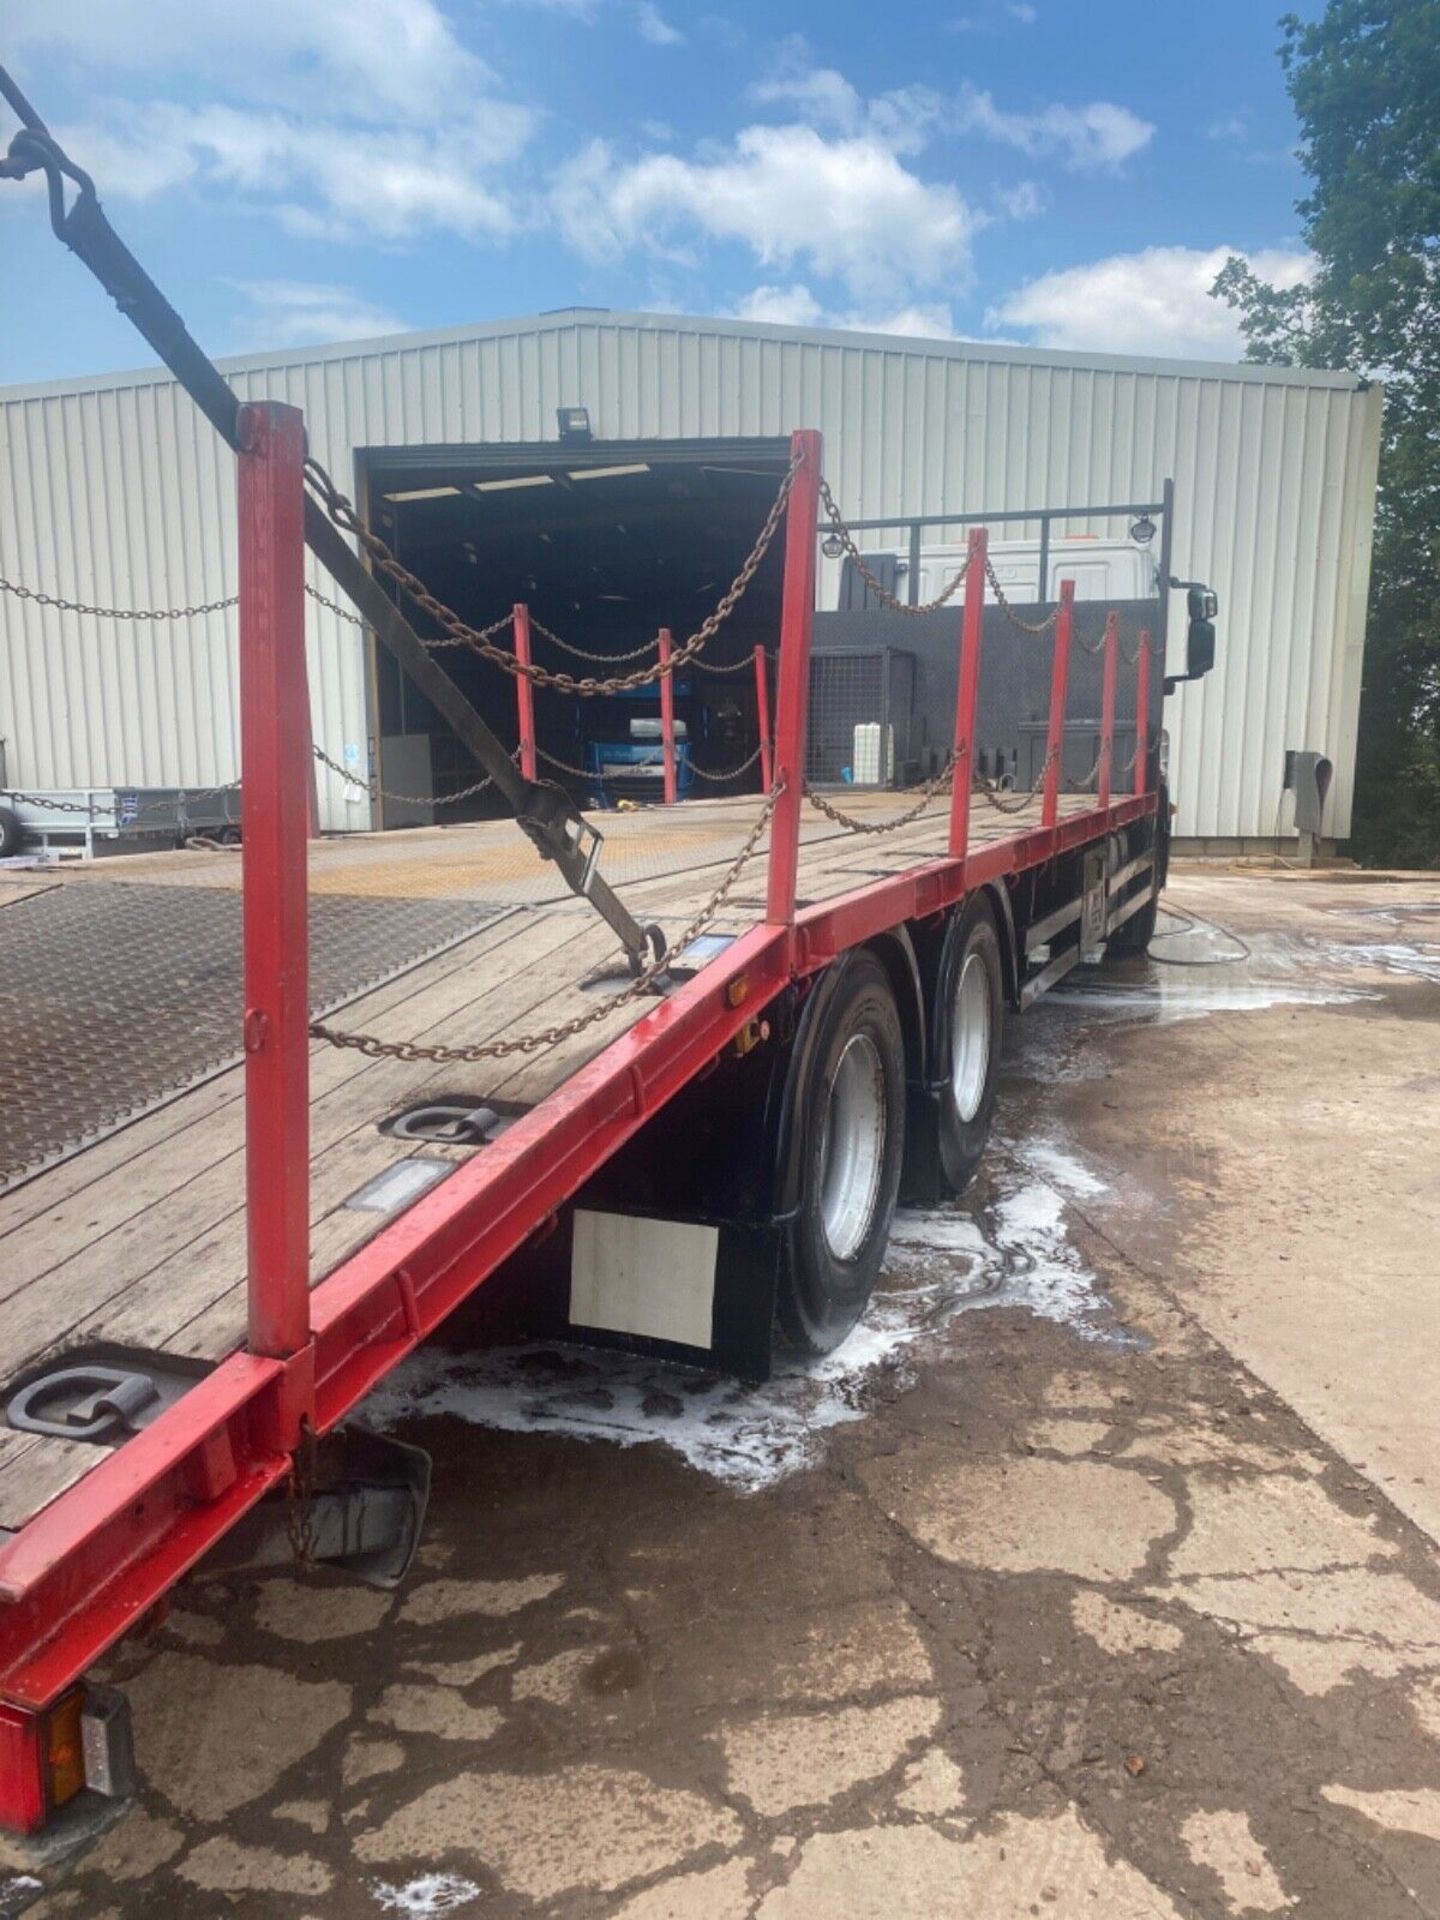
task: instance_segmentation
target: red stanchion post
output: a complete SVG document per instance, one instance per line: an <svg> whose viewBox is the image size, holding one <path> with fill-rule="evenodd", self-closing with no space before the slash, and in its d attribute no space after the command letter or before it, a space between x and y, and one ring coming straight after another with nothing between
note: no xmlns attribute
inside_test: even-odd
<svg viewBox="0 0 1440 1920"><path fill-rule="evenodd" d="M307 848L312 764L304 631L303 420L299 409L269 401L240 408L238 469L239 665L241 712L245 1110L248 1344L253 1352L281 1359L300 1352L309 1341L309 1201Z"/></svg>
<svg viewBox="0 0 1440 1920"><path fill-rule="evenodd" d="M949 836L949 851L953 857L964 857L967 846L984 606L988 536L985 528L972 528L969 538L958 675Z"/></svg>
<svg viewBox="0 0 1440 1920"><path fill-rule="evenodd" d="M816 547L823 446L819 431L801 430L792 435L791 456L798 463L787 503L782 605L775 730L774 782L782 788L772 814L767 894L767 920L773 924L793 926L805 765L811 639L816 581Z"/></svg>
<svg viewBox="0 0 1440 1920"><path fill-rule="evenodd" d="M1062 776L1075 584L1073 580L1061 581L1059 613L1055 629L1042 809L1042 825L1052 828L1057 822L1060 783Z"/></svg>
<svg viewBox="0 0 1440 1920"><path fill-rule="evenodd" d="M663 668L659 683L660 689L664 800L665 805L675 805L677 794L673 674L669 669L673 645L671 631L667 628L661 628L658 637L659 661Z"/></svg>
<svg viewBox="0 0 1440 1920"><path fill-rule="evenodd" d="M1149 632L1141 630L1137 668L1136 746L1134 768L1133 793L1142 797L1148 789L1148 720L1151 641Z"/></svg>
<svg viewBox="0 0 1440 1920"><path fill-rule="evenodd" d="M533 781L537 778L537 765L534 717L534 684L529 675L521 673L516 676L518 728L521 773L526 779ZM513 643L517 662L528 667L531 663L531 639L529 610L525 603L516 603L513 608Z"/></svg>
<svg viewBox="0 0 1440 1920"><path fill-rule="evenodd" d="M1114 725L1119 642L1117 614L1113 610L1107 615L1104 642L1101 745L1098 778L1097 806L1102 810L1109 807L1111 797Z"/></svg>
<svg viewBox="0 0 1440 1920"><path fill-rule="evenodd" d="M762 792L767 795L771 792L773 781L773 753L771 737L767 659L763 644L753 648L756 678L757 720L759 740L759 758Z"/></svg>

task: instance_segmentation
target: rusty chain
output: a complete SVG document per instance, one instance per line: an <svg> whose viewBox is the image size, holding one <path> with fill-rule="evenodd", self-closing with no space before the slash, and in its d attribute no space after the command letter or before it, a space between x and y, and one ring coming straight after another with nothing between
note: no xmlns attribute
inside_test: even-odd
<svg viewBox="0 0 1440 1920"><path fill-rule="evenodd" d="M1051 768L1055 765L1059 757L1059 748L1051 748L1047 753L1031 788L1022 790L1004 789L977 772L972 781L972 790L985 800L995 811L1007 815L1017 815L1025 811L1032 801L1043 793L1044 784ZM1010 800L1000 798L1002 794L1010 794Z"/></svg>
<svg viewBox="0 0 1440 1920"><path fill-rule="evenodd" d="M899 613L912 617L928 614L937 610L949 601L965 580L969 565L969 556L940 595L924 605L911 605L902 601L876 577L867 565L854 538L839 509L826 479L822 475L819 485L821 502L835 534L869 590L882 604Z"/></svg>
<svg viewBox="0 0 1440 1920"><path fill-rule="evenodd" d="M532 614L529 622L531 630L569 655L594 664L607 665L620 665L658 652L658 637L626 652L606 654L585 650L566 640L536 619Z"/></svg>
<svg viewBox="0 0 1440 1920"><path fill-rule="evenodd" d="M698 778L714 783L718 783L737 778L750 770L759 760L763 749L759 746L742 762L731 768L719 770L709 770L701 767L692 760L690 764L692 773Z"/></svg>
<svg viewBox="0 0 1440 1920"><path fill-rule="evenodd" d="M1082 792L1088 790L1097 777L1105 757L1105 750L1102 746L1087 774L1077 781L1067 779L1066 784L1068 789L1074 792Z"/></svg>
<svg viewBox="0 0 1440 1920"><path fill-rule="evenodd" d="M901 814L880 822L865 821L838 808L807 783L804 788L804 797L812 808L845 829L862 834L881 834L900 829L920 817L940 791L951 786L954 770L953 761L949 761L939 773L923 784L919 801Z"/></svg>
<svg viewBox="0 0 1440 1920"><path fill-rule="evenodd" d="M434 596L420 579L400 562L383 540L363 524L353 504L338 488L320 463L312 457L305 462L305 475L336 526L356 539L376 566L439 624L448 638L425 644L464 644L509 674L583 698L620 692L651 684L687 664L700 653L731 614L752 581L780 525L800 459L791 461L756 541L730 587L696 631L674 650L669 660L604 680L552 672L533 663L521 663L513 653L493 645L490 635L498 629L495 625L483 632L470 627L456 612Z"/></svg>
<svg viewBox="0 0 1440 1920"><path fill-rule="evenodd" d="M448 1047L408 1041L389 1042L372 1035L341 1031L320 1022L310 1024L309 1035L338 1048L355 1050L370 1058L389 1058L411 1063L456 1064L530 1054L574 1037L648 993L656 980L714 919L765 833L784 788L782 782L766 797L743 845L703 907L664 953L644 966L623 990L569 1020L534 1032L463 1047Z"/></svg>
<svg viewBox="0 0 1440 1920"><path fill-rule="evenodd" d="M26 587L0 574L0 591L42 607L125 622L140 623L169 622L201 617L236 607L240 601L238 593L213 601L175 608L144 609L102 606ZM366 624L361 617L324 594L307 581L304 589L308 596L343 620L358 626Z"/></svg>

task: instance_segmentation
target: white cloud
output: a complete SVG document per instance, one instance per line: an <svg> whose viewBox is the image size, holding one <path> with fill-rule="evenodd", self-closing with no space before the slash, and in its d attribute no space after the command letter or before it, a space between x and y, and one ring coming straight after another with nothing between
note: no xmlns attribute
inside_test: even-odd
<svg viewBox="0 0 1440 1920"><path fill-rule="evenodd" d="M105 196L141 199L182 184L227 191L252 204L267 206L293 232L336 239L365 235L397 242L422 229L443 229L468 237L502 237L514 229L515 217L503 194L486 179L528 136L532 123L528 110L495 102L471 121L424 130L345 127L221 105L192 108L159 102L140 108L117 108L106 122L65 131L75 159L95 173Z"/></svg>
<svg viewBox="0 0 1440 1920"><path fill-rule="evenodd" d="M1044 212L1048 202L1044 189L1035 181L1023 180L1010 187L995 190L994 201L1001 214L1008 219L1019 221L1037 218Z"/></svg>
<svg viewBox="0 0 1440 1920"><path fill-rule="evenodd" d="M1234 313L1208 292L1228 256L1241 250L1223 246L1208 250L1171 246L1154 247L1044 274L1010 294L987 314L987 324L1026 329L1031 344L1052 348L1233 360L1240 357L1243 343ZM1313 269L1309 255L1274 248L1247 255L1258 276L1283 288L1301 284Z"/></svg>
<svg viewBox="0 0 1440 1920"><path fill-rule="evenodd" d="M1052 103L1031 114L1007 112L997 107L990 92L969 87L962 91L958 109L959 130L976 133L1011 146L1033 158L1056 153L1069 170L1114 169L1149 143L1157 129L1126 108L1107 101L1094 101L1078 107Z"/></svg>
<svg viewBox="0 0 1440 1920"><path fill-rule="evenodd" d="M1005 10L1016 20L1025 25L1033 25L1039 17L1035 5L1028 4L1028 0L1012 0Z"/></svg>
<svg viewBox="0 0 1440 1920"><path fill-rule="evenodd" d="M800 35L792 35L781 45L772 75L749 88L748 97L758 105L782 105L807 125L851 136L869 135L898 153L918 153L944 115L943 97L928 86L917 85L891 90L869 101L836 69L814 65L809 43Z"/></svg>
<svg viewBox="0 0 1440 1920"><path fill-rule="evenodd" d="M891 334L914 338L947 339L955 337L952 313L941 303L918 303L895 309L854 308L840 311L828 311L805 284L759 286L740 301L734 311L736 318L787 326L836 328L849 331Z"/></svg>
<svg viewBox="0 0 1440 1920"><path fill-rule="evenodd" d="M262 348L321 344L362 339L405 330L405 323L400 317L342 285L278 280L235 282L248 304L244 324L249 343Z"/></svg>
<svg viewBox="0 0 1440 1920"><path fill-rule="evenodd" d="M206 82L233 97L292 105L325 115L365 118L412 116L423 124L467 106L491 81L485 63L463 46L436 0L201 0L14 0L6 0L10 44L59 51L96 71L142 73L152 86L162 86L167 75Z"/></svg>
<svg viewBox="0 0 1440 1920"><path fill-rule="evenodd" d="M972 238L983 221L951 185L924 183L873 135L828 140L812 127L751 127L741 130L731 146L695 159L660 153L622 162L605 142L594 141L558 173L551 202L565 238L592 259L613 259L641 247L686 260L698 240L745 245L762 266L785 268L802 261L821 276L839 278L859 298L968 279Z"/></svg>
<svg viewBox="0 0 1440 1920"><path fill-rule="evenodd" d="M789 286L769 285L759 286L741 300L735 310L735 317L750 321L789 326L816 327L824 324L824 309L809 288L803 285L793 284Z"/></svg>
<svg viewBox="0 0 1440 1920"><path fill-rule="evenodd" d="M651 45L665 47L683 44L686 37L664 18L654 0L637 0L636 11L636 23L641 38Z"/></svg>

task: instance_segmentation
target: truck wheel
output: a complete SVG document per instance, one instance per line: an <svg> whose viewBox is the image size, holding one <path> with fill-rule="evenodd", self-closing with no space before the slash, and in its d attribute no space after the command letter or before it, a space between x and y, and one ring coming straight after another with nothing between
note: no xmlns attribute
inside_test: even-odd
<svg viewBox="0 0 1440 1920"><path fill-rule="evenodd" d="M1145 954L1154 935L1158 917L1160 894L1166 882L1169 848L1169 815L1168 792L1162 784L1159 793L1151 891L1146 904L1121 925L1105 944L1106 957L1122 958Z"/></svg>
<svg viewBox="0 0 1440 1920"><path fill-rule="evenodd" d="M814 1357L833 1350L855 1326L871 1296L888 1240L898 1193L904 1147L905 1053L900 1017L885 970L872 954L862 953L849 960L836 994L820 1012L821 1025L809 1048L791 1118L802 1153L798 1210L790 1225L777 1305L778 1328L790 1347Z"/></svg>
<svg viewBox="0 0 1440 1920"><path fill-rule="evenodd" d="M21 850L24 834L22 824L17 813L9 807L0 806L0 858L8 858L18 854Z"/></svg>
<svg viewBox="0 0 1440 1920"><path fill-rule="evenodd" d="M941 1166L947 1188L956 1195L965 1189L977 1171L989 1137L997 1095L1004 1007L1001 949L994 911L982 892L971 897L952 917L942 953L937 990L941 1027L937 1059L948 1074L941 1091L939 1138Z"/></svg>

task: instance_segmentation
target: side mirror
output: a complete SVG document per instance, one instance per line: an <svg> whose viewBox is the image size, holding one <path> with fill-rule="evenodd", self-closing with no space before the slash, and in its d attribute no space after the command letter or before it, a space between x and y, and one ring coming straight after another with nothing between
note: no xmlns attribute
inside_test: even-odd
<svg viewBox="0 0 1440 1920"><path fill-rule="evenodd" d="M1186 651L1186 679L1195 680L1209 673L1214 666L1216 647L1216 630L1213 621L1191 617L1188 625Z"/></svg>
<svg viewBox="0 0 1440 1920"><path fill-rule="evenodd" d="M1173 685L1183 680L1192 681L1206 675L1214 667L1216 646L1215 620L1219 609L1218 595L1211 588L1199 583L1185 583L1174 581L1174 585L1186 585L1188 622L1186 652L1186 670L1183 676L1175 676ZM1166 691L1172 691L1172 681L1167 678Z"/></svg>

